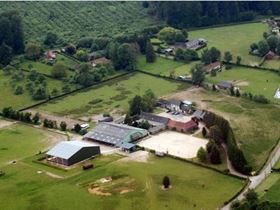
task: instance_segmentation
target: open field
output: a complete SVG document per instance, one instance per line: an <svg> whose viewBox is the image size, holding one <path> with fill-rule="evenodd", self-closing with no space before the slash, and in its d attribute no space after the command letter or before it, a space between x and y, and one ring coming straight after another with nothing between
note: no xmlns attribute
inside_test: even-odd
<svg viewBox="0 0 280 210"><path fill-rule="evenodd" d="M96 168L85 172L79 166L69 171L65 171L46 166L41 164L32 162L33 154L39 149L44 150L43 144L38 148L27 147L28 143L23 146L28 148L23 152L18 153L19 159L25 158L24 160L19 160L16 164L0 165L1 169L5 171L5 175L0 178L0 192L1 196L0 209L11 210L33 210L37 209L46 210L52 209L69 210L80 209L91 210L93 205L96 210L120 210L124 209L129 210L141 210L174 209L182 210L187 209L198 209L212 210L223 205L223 202L229 199L243 187L244 181L184 162L168 158L157 158L152 156L147 163L143 163L130 161L116 161L123 157L117 155L101 156L92 160ZM111 177L113 181L105 186L103 190L109 191L111 195L106 197L89 193L88 188L99 180L105 177ZM172 188L164 192L160 187L164 174L170 177ZM9 141L15 141L18 137L18 133L12 133ZM41 137L35 134L31 142L42 141ZM1 143L1 147L7 147L12 144L7 141ZM27 134L21 133L24 137L21 142L27 142L28 138ZM27 159L26 155L31 155ZM30 132L25 129L24 132ZM122 191L127 193L121 194Z"/></svg>
<svg viewBox="0 0 280 210"><path fill-rule="evenodd" d="M280 67L280 60L279 59L276 59L272 60L266 60L262 66L263 67L267 68L276 69L278 70Z"/></svg>
<svg viewBox="0 0 280 210"><path fill-rule="evenodd" d="M157 56L157 58L156 62L152 63L146 63L146 59L145 56L140 56L138 59L138 69L152 73L164 76L170 76L171 73L174 73L175 76L185 75L184 76L191 74L191 68L198 62L194 62L187 64L181 63L183 62L174 61L170 59Z"/></svg>
<svg viewBox="0 0 280 210"><path fill-rule="evenodd" d="M143 74L138 73L132 75L126 76L94 87L57 100L51 102L45 105L38 107L38 110L42 110L59 114L79 116L84 116L92 114L108 112L114 109L120 109L124 112L128 107L128 101L136 95L143 95L147 89L151 89L155 94L158 97L180 90L185 89L190 86L188 84L171 82L163 79L157 78Z"/></svg>
<svg viewBox="0 0 280 210"><path fill-rule="evenodd" d="M193 88L185 91L177 93L169 97L180 99L194 101L200 108L212 111L222 116L230 121L232 127L237 141L244 153L248 161L253 167L254 171L261 168L269 154L272 147L278 142L280 126L280 117L279 106L270 104L266 105L253 102L246 99L233 97L220 93L216 93L211 91L207 91L199 88Z"/></svg>
<svg viewBox="0 0 280 210"><path fill-rule="evenodd" d="M279 171L280 167L280 158L273 168L278 169Z"/></svg>
<svg viewBox="0 0 280 210"><path fill-rule="evenodd" d="M252 43L260 41L264 32L268 30L268 26L263 23L251 23L249 24L243 24L231 26L227 26L214 28L205 29L192 31L189 32L189 38L192 39L199 38L203 38L208 40L208 47L215 47L222 51L223 54L226 51L230 51L234 56L234 62L236 57L237 56L241 56L242 60L241 63L253 65L260 63L260 58L256 56L249 55L249 50Z"/></svg>
<svg viewBox="0 0 280 210"><path fill-rule="evenodd" d="M0 129L0 149L1 153L0 160L0 166L8 163L14 160L20 160L29 156L37 153L40 151L44 151L44 149L48 147L58 140L58 138L54 138L54 134L50 132L45 131L21 124L16 124ZM63 135L59 135L61 140L65 139Z"/></svg>
<svg viewBox="0 0 280 210"><path fill-rule="evenodd" d="M12 79L11 80L11 76L5 76L1 70L0 73L0 90L1 88L0 95L0 99L1 97L0 104L0 110L5 107L11 106L16 109L23 108L39 102L32 99L32 98L28 91L24 89L24 93L21 95L16 95L14 94L14 90L11 85L10 83ZM59 91L61 91L63 84L61 81L49 78L45 78L47 79L47 89L49 93L53 90L54 86ZM21 85L25 89L26 82L26 78L22 81L17 83L17 85Z"/></svg>
<svg viewBox="0 0 280 210"><path fill-rule="evenodd" d="M262 201L263 200L267 200L273 202L280 202L280 173L272 173L257 187L256 191L259 195Z"/></svg>
<svg viewBox="0 0 280 210"><path fill-rule="evenodd" d="M190 135L185 134L172 131L166 131L152 136L149 138L140 142L138 145L149 149L157 151L162 152L175 156L182 158L188 159L196 157L198 151L200 147L206 148L207 140L198 138Z"/></svg>
<svg viewBox="0 0 280 210"><path fill-rule="evenodd" d="M147 15L147 10L142 7L141 2L67 2L69 3L61 2L1 2L0 7L0 12L12 10L17 10L23 18L23 25L25 30L25 34L28 40L37 41L44 39L45 35L50 31L57 33L59 37L67 42L72 42L84 36L89 36L93 37L102 36L114 36L136 31L140 31L144 28L158 23L158 21L154 20Z"/></svg>
<svg viewBox="0 0 280 210"><path fill-rule="evenodd" d="M268 98L270 100L279 104L280 100L274 99L275 90L276 91L280 84L280 79L279 75L273 72L264 70L258 70L247 68L234 66L232 69L228 70L223 70L222 72L218 72L216 77L207 76L207 81L213 83L217 83L222 80L229 81L233 82L234 86L240 87L243 93L244 91L248 93L250 92L255 95L257 95L261 94Z"/></svg>

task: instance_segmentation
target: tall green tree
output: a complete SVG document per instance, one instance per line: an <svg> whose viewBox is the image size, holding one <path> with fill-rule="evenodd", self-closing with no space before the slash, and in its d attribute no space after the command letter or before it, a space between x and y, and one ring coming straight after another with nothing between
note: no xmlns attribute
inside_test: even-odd
<svg viewBox="0 0 280 210"><path fill-rule="evenodd" d="M204 72L203 65L201 64L197 64L191 69L192 79L193 84L197 85L201 85L203 82L205 78L205 74Z"/></svg>
<svg viewBox="0 0 280 210"><path fill-rule="evenodd" d="M8 65L12 59L13 55L12 48L5 44L6 43L1 43L3 44L0 47L0 64L2 64L4 66Z"/></svg>
<svg viewBox="0 0 280 210"><path fill-rule="evenodd" d="M259 42L258 45L258 50L261 56L262 56L266 55L269 51L269 46L266 40L263 40Z"/></svg>
<svg viewBox="0 0 280 210"><path fill-rule="evenodd" d="M152 63L156 61L156 55L154 51L153 47L150 41L148 41L146 47L146 62L148 63Z"/></svg>
<svg viewBox="0 0 280 210"><path fill-rule="evenodd" d="M233 57L231 53L228 51L227 50L224 54L224 61L228 63L228 62L232 61Z"/></svg>

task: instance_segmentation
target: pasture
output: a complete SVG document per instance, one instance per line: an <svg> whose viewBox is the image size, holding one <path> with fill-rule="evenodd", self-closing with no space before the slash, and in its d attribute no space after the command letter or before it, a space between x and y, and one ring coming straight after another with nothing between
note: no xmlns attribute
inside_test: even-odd
<svg viewBox="0 0 280 210"><path fill-rule="evenodd" d="M273 102L278 103L280 102L280 100L274 99L275 90L276 91L280 84L280 78L277 73L272 72L265 70L259 70L241 67L234 66L229 70L224 69L222 72L218 72L216 77L208 76L207 81L211 83L217 83L222 80L227 81L231 81L233 84L241 89L241 92L245 92L249 93L250 92L255 95L261 94Z"/></svg>
<svg viewBox="0 0 280 210"><path fill-rule="evenodd" d="M278 70L280 67L280 63L279 59L276 59L272 60L266 60L262 66L263 67L267 68L274 69Z"/></svg>
<svg viewBox="0 0 280 210"><path fill-rule="evenodd" d="M146 27L153 25L157 25L158 21L152 18L147 15L147 10L142 7L141 2L62 2L0 2L0 12L12 10L17 10L23 18L23 23L25 35L29 41L37 42L43 40L48 32L51 31L57 33L58 37L69 43L70 42L74 43L80 38L86 36L94 37L103 36L113 36L125 34L132 32L139 31Z"/></svg>
<svg viewBox="0 0 280 210"><path fill-rule="evenodd" d="M38 107L38 110L41 110L58 114L67 115L80 116L84 116L94 114L100 114L111 111L115 109L119 109L124 112L128 107L128 102L136 95L143 95L147 89L151 89L155 94L158 97L174 92L185 89L189 87L189 85L184 83L174 82L139 73L134 74L125 76L85 90L84 91L80 91L69 96L56 100L52 101L47 104Z"/></svg>
<svg viewBox="0 0 280 210"><path fill-rule="evenodd" d="M261 200L265 201L266 200L273 202L280 202L280 196L279 198L280 190L280 174L279 172L277 173L273 173L268 176L256 189L256 191L259 195Z"/></svg>
<svg viewBox="0 0 280 210"><path fill-rule="evenodd" d="M280 114L278 105L270 104L266 105L253 102L247 99L232 97L222 92L219 93L196 88L192 88L182 92L179 92L169 97L182 100L186 99L191 100L197 104L199 108L212 111L220 115L229 120L234 132L238 144L244 153L247 160L254 170L260 169L264 163L274 145L278 142L280 126Z"/></svg>
<svg viewBox="0 0 280 210"><path fill-rule="evenodd" d="M170 59L158 56L157 57L156 61L153 63L147 63L146 60L145 56L139 56L138 61L138 69L144 71L155 74L163 76L167 76L169 77L172 73L175 76L185 75L184 76L190 75L191 71L191 68L198 62L194 62L186 64L182 62L175 61Z"/></svg>
<svg viewBox="0 0 280 210"><path fill-rule="evenodd" d="M0 103L0 110L5 107L9 107L10 106L16 109L24 108L25 107L29 106L38 102L40 101L37 101L33 100L31 96L27 90L25 90L25 86L27 82L26 76L22 81L16 83L18 84L16 85L21 85L24 89L24 90L23 94L19 95L14 95L14 90L11 84L12 79L11 76L5 76L1 70L0 72L0 90L1 88L0 95L1 98ZM63 84L61 81L49 78L46 78L47 84L47 90L50 94L54 87L57 88L60 93L62 88ZM25 77L28 73L24 73Z"/></svg>
<svg viewBox="0 0 280 210"><path fill-rule="evenodd" d="M69 171L64 171L50 167L44 166L42 169L41 164L32 162L30 158L25 158L27 154L34 158L34 154L39 150L44 150L44 138L37 134L30 130L25 128L21 133L13 132L9 135L9 141L4 141L0 137L1 147L6 147L10 149L10 153L18 150L12 142L16 142L25 149L24 152L18 152L18 160L16 164L0 165L1 170L5 170L5 175L0 178L0 192L1 196L0 209L15 210L19 209L24 210L38 209L45 210L52 209L69 210L80 209L91 210L93 205L97 210L122 210L120 209L133 210L137 209L146 210L169 209L198 209L213 210L223 205L223 202L229 199L242 188L245 182L241 180L181 161L168 158L158 158L152 155L147 162L118 161L122 156L114 155L104 156L100 156L92 160L96 167L92 170L85 172L79 166ZM108 185L105 189L111 191L113 195L107 196L96 195L88 192L89 187L98 180L105 177L111 177L116 187ZM172 188L163 192L161 188L162 179L166 174L170 177ZM125 187L130 190L126 193L120 194L118 189ZM4 156L4 160L11 159ZM22 138L18 140L20 133ZM9 131L1 131L5 133Z"/></svg>
<svg viewBox="0 0 280 210"><path fill-rule="evenodd" d="M236 56L241 56L242 60L241 63L252 65L255 65L259 63L261 59L259 57L250 55L249 52L250 46L252 43L260 41L262 38L263 32L268 31L268 26L264 23L258 22L260 23L253 23L236 25L205 29L190 31L189 34L189 39L202 38L208 40L208 48L215 47L222 51L222 55L225 51L229 51L233 54L234 60L235 63Z"/></svg>

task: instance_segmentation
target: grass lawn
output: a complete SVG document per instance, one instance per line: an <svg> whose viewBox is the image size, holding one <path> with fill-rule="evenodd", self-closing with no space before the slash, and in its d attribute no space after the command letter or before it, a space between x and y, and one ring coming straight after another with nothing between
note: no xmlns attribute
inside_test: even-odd
<svg viewBox="0 0 280 210"><path fill-rule="evenodd" d="M138 69L152 73L164 76L170 76L170 73L174 72L175 76L185 75L189 75L191 71L191 68L198 62L194 62L186 64L182 62L174 61L170 59L158 56L156 62L152 63L147 63L146 60L145 56L139 56L138 61Z"/></svg>
<svg viewBox="0 0 280 210"><path fill-rule="evenodd" d="M221 27L205 29L192 31L189 32L189 39L203 38L208 40L208 48L213 46L217 48L222 51L223 54L226 51L230 51L234 56L234 62L237 55L242 57L242 63L247 64L257 64L260 62L260 58L256 56L249 55L250 45L255 42L259 42L262 38L263 32L268 31L268 26L263 23L250 23L248 24L242 24L238 25Z"/></svg>
<svg viewBox="0 0 280 210"><path fill-rule="evenodd" d="M215 172L214 171L169 158L156 158L153 155L148 163L124 162L111 162L103 161L103 158L108 159L107 156L102 156L93 160L93 162L101 165L84 173L79 166L80 172L64 179L57 179L47 176L45 172L39 174L37 166L22 162L6 166L2 168L7 174L0 178L0 192L1 196L0 209L11 210L33 210L37 209L46 210L52 209L69 210L82 209L87 210L91 210L93 206L97 210L142 210L175 209L179 210L190 209L198 209L213 210L223 205L223 202L229 199L243 187L244 181ZM115 187L113 185L106 188L114 193L110 196L103 197L88 193L89 184L104 177L111 176L118 185ZM170 177L172 188L164 192L160 187L164 174ZM122 185L128 186L133 191L125 194L116 193L117 187L122 187ZM129 182L124 183L120 180L126 180ZM58 169L52 169L53 174Z"/></svg>
<svg viewBox="0 0 280 210"><path fill-rule="evenodd" d="M257 187L256 191L259 195L262 201L263 200L267 200L273 202L280 202L280 196L279 198L280 192L280 173L272 173ZM266 191L268 192L265 192Z"/></svg>
<svg viewBox="0 0 280 210"><path fill-rule="evenodd" d="M0 149L1 153L0 158L0 166L10 161L15 160L21 160L21 159L37 153L42 149L49 145L48 137L47 133L42 130L30 127L26 125L20 124L16 124L0 129Z"/></svg>
<svg viewBox="0 0 280 210"><path fill-rule="evenodd" d="M248 68L240 67L233 67L233 68L229 70L225 70L225 69L221 72L217 73L216 77L207 76L207 81L213 83L217 83L222 80L229 81L233 82L235 85L240 87L242 91L250 92L255 95L261 94L263 95L273 102L279 103L279 100L275 99L274 100L274 95L277 88L279 87L280 83L280 77L276 73L264 70L257 70Z"/></svg>
<svg viewBox="0 0 280 210"><path fill-rule="evenodd" d="M280 168L280 159L279 159L273 168L279 170Z"/></svg>
<svg viewBox="0 0 280 210"><path fill-rule="evenodd" d="M263 67L267 68L276 69L278 70L280 67L280 60L278 59L274 59L276 60L266 60L262 66Z"/></svg>
<svg viewBox="0 0 280 210"><path fill-rule="evenodd" d="M37 72L49 75L51 75L51 72L53 67L50 65L45 64L38 61L25 60L24 62L20 64L20 67L24 69L29 70L29 65L33 65L32 66L31 70L36 70Z"/></svg>
<svg viewBox="0 0 280 210"><path fill-rule="evenodd" d="M257 103L241 98L232 97L227 94L197 89L193 89L193 91L187 90L170 97L178 99L187 99L196 103L200 108L212 111L228 119L232 127L238 144L244 153L247 160L254 170L260 169L266 160L273 146L278 142L280 126L280 114L278 105L270 104L266 105Z"/></svg>
<svg viewBox="0 0 280 210"><path fill-rule="evenodd" d="M107 112L115 108L120 109L124 111L128 108L128 101L136 95L143 95L147 89L151 89L155 94L158 97L187 88L190 85L183 83L173 82L139 73L127 76L126 76L106 83L74 94L51 102L45 105L38 107L38 109L59 114L64 114L78 116L83 116L92 114L99 113Z"/></svg>
<svg viewBox="0 0 280 210"><path fill-rule="evenodd" d="M11 80L11 76L5 76L1 70L0 73L0 86L1 90L0 92L0 96L3 100L0 100L0 108L2 111L2 108L11 106L16 109L23 108L39 102L40 101L37 101L33 100L31 96L27 90L25 90L26 81L27 82L25 78L23 81L16 83L24 88L24 93L21 95L16 95L14 94L14 90L11 85L10 83L12 79ZM61 94L61 91L63 84L61 81L49 78L45 78L47 79L47 89L49 93L53 90L54 86ZM27 75L27 73L24 74Z"/></svg>

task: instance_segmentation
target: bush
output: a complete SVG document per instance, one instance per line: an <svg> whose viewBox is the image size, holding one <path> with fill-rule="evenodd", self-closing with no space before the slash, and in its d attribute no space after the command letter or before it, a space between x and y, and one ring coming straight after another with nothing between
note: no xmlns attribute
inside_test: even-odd
<svg viewBox="0 0 280 210"><path fill-rule="evenodd" d="M202 162L206 162L207 158L207 154L205 149L202 147L200 147L197 153L197 158Z"/></svg>
<svg viewBox="0 0 280 210"><path fill-rule="evenodd" d="M169 188L170 184L170 180L168 176L164 176L162 183L165 189Z"/></svg>
<svg viewBox="0 0 280 210"><path fill-rule="evenodd" d="M14 93L16 94L14 95L19 95L23 94L23 87L21 86L17 86Z"/></svg>

